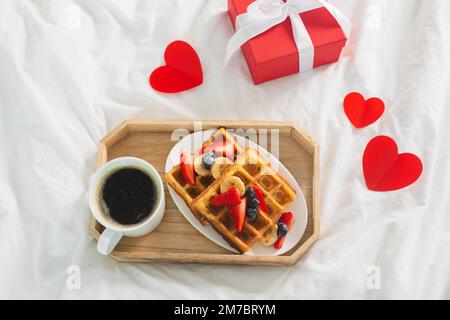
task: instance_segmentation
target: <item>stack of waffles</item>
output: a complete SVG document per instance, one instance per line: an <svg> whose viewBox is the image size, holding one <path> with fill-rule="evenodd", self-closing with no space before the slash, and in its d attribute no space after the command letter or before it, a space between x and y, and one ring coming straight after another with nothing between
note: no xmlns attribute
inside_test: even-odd
<svg viewBox="0 0 450 320"><path fill-rule="evenodd" d="M223 129L219 129L204 145L209 145L216 139L228 139L236 144L236 157L234 163L230 164L220 177L214 178L212 176L206 177L197 176L195 186L191 186L184 180L179 164L166 174L166 182L182 197L196 217L205 225L209 224L234 248L241 253L245 253L253 247L255 243L265 235L270 229L276 225L282 213L294 200L296 196L296 192L289 184L256 149L249 148L243 149L239 146L231 135ZM235 177L242 181L244 190L250 187L260 190L264 198L266 210L258 209L258 213L255 219L245 218L242 228L238 231L235 220L228 206L219 207L212 205L211 200L223 191L222 187L225 181L229 181L230 177Z"/></svg>
<svg viewBox="0 0 450 320"><path fill-rule="evenodd" d="M283 212L296 197L296 192L283 177L276 172L271 166L269 162L262 157L256 149L247 148L244 153L240 155L233 166L220 178L213 183L198 197L193 202L191 207L194 213L199 216L204 217L217 232L233 247L241 253L244 253L251 249L257 240L261 238L278 220ZM244 183L245 187L255 186L259 188L263 193L267 208L267 213L260 209L256 219L252 221L246 219L242 230L238 232L228 207L223 207L219 208L211 205L211 199L219 193L221 184L231 176L240 178Z"/></svg>
<svg viewBox="0 0 450 320"><path fill-rule="evenodd" d="M166 173L165 178L169 186L171 186L184 201L190 209L193 201L197 198L210 186L211 186L216 179L211 175L204 176L198 175L195 176L195 184L191 185L184 179L180 165L175 165L170 171ZM221 128L212 135L212 136L203 143L201 149L195 153L200 154L209 146L213 144L224 143L229 143L234 145L235 154L235 158L244 150L239 146L231 134L224 129L226 128ZM194 214L203 225L207 225L208 221L204 216L198 215L194 213ZM224 165L224 172L228 166L231 167L231 165Z"/></svg>

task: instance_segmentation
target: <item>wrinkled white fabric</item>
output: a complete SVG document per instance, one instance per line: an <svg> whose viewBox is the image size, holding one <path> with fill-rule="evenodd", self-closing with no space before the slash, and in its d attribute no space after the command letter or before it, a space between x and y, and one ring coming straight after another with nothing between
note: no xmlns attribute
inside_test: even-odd
<svg viewBox="0 0 450 320"><path fill-rule="evenodd" d="M274 298L279 299L450 298L450 125L450 2L446 0L332 0L353 22L353 34L341 62L315 70L302 76L295 75L257 86L253 85L241 54L223 69L226 44L234 32L226 13L226 0L78 1L46 0L24 1L2 0L0 8L0 298L60 298L64 299L97 298ZM98 140L122 120L135 116L143 118L273 120L293 120L321 145L321 238L296 266L290 267L261 267L119 263L96 252L96 243L88 234L87 182L94 170ZM424 162L424 173L419 182L397 193L376 193L368 191L364 183L361 168L362 153L368 141L378 134L390 135L398 142L400 150L416 153ZM197 50L204 66L205 80L201 87L178 95L161 95L148 86L149 72L162 63L163 48L174 39L188 40ZM354 90L384 99L387 107L385 115L371 127L360 130L353 129L344 115L341 103L345 94ZM66 285L67 268L72 265L81 267L81 287L77 291ZM380 288L373 288L372 270L379 270Z"/></svg>

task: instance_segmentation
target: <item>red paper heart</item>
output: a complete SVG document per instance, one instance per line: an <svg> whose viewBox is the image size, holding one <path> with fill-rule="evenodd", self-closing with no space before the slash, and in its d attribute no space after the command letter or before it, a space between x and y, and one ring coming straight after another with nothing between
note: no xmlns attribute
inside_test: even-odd
<svg viewBox="0 0 450 320"><path fill-rule="evenodd" d="M178 40L173 42L166 48L164 56L166 64L167 65L159 67L153 71L150 77L150 85L156 90L165 93L175 93L184 91L193 88L202 84L203 80L203 76L201 64L198 56L194 49L186 42Z"/></svg>
<svg viewBox="0 0 450 320"><path fill-rule="evenodd" d="M384 112L385 108L384 102L378 98L371 98L367 100L359 93L355 92L349 94L345 97L344 104L344 109L347 116L351 123L357 128L362 128L368 126L373 123L381 117Z"/></svg>
<svg viewBox="0 0 450 320"><path fill-rule="evenodd" d="M418 180L421 175L423 168L421 160L413 154L407 153L398 155L398 148L396 142L387 136L378 136L371 140L367 146L363 158L363 170L366 183L369 190L376 191L392 191L401 189L410 185Z"/></svg>

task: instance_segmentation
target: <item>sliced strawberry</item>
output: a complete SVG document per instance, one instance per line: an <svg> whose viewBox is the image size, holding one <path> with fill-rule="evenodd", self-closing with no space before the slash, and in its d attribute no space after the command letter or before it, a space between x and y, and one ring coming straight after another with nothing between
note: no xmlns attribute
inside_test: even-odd
<svg viewBox="0 0 450 320"><path fill-rule="evenodd" d="M204 146L202 150L202 153L206 153L212 151L214 151L214 149L222 144L222 142L218 143L219 142L213 142L208 145Z"/></svg>
<svg viewBox="0 0 450 320"><path fill-rule="evenodd" d="M252 187L255 193L255 197L259 200L260 203L259 208L260 209L263 211L267 213L268 211L268 209L265 201L264 196L262 192L258 186L254 185Z"/></svg>
<svg viewBox="0 0 450 320"><path fill-rule="evenodd" d="M226 157L230 159L230 160L234 160L235 152L235 144L231 142L227 141L220 141L218 142L214 142L211 144L203 148L203 153L213 151L217 157Z"/></svg>
<svg viewBox="0 0 450 320"><path fill-rule="evenodd" d="M240 204L236 206L230 207L230 210L235 223L236 231L241 232L243 228L246 212L247 198L243 197Z"/></svg>
<svg viewBox="0 0 450 320"><path fill-rule="evenodd" d="M225 144L226 142L222 136L218 136L211 142L207 145L203 147L202 153L204 153L215 150L215 148L220 147L220 146Z"/></svg>
<svg viewBox="0 0 450 320"><path fill-rule="evenodd" d="M211 204L217 207L225 206L232 207L239 205L241 203L241 199L239 191L237 188L232 188L222 194L220 194L211 199Z"/></svg>
<svg viewBox="0 0 450 320"><path fill-rule="evenodd" d="M295 221L295 220L294 216L292 212L286 212L282 214L278 222L279 223L285 223L288 228L288 230L290 230Z"/></svg>
<svg viewBox="0 0 450 320"><path fill-rule="evenodd" d="M194 156L191 153L185 152L183 152L180 157L180 161L181 171L183 176L185 180L189 185L194 186L195 184L194 160Z"/></svg>
<svg viewBox="0 0 450 320"><path fill-rule="evenodd" d="M279 238L278 238L274 244L274 248L277 249L277 250L282 248L285 238L286 237L281 237Z"/></svg>
<svg viewBox="0 0 450 320"><path fill-rule="evenodd" d="M235 157L235 153L236 151L234 143L228 142L222 145L222 146L215 149L215 153L222 156L234 161Z"/></svg>

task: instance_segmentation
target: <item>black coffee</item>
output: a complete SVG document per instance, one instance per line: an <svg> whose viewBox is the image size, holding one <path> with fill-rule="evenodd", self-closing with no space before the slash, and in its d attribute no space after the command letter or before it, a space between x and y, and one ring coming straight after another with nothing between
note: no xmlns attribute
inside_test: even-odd
<svg viewBox="0 0 450 320"><path fill-rule="evenodd" d="M145 173L138 169L132 168L124 168L112 173L105 181L102 191L102 198L109 214L111 218L121 224L129 225L138 223L147 217L152 211L156 203L157 193L154 183L150 177Z"/></svg>

